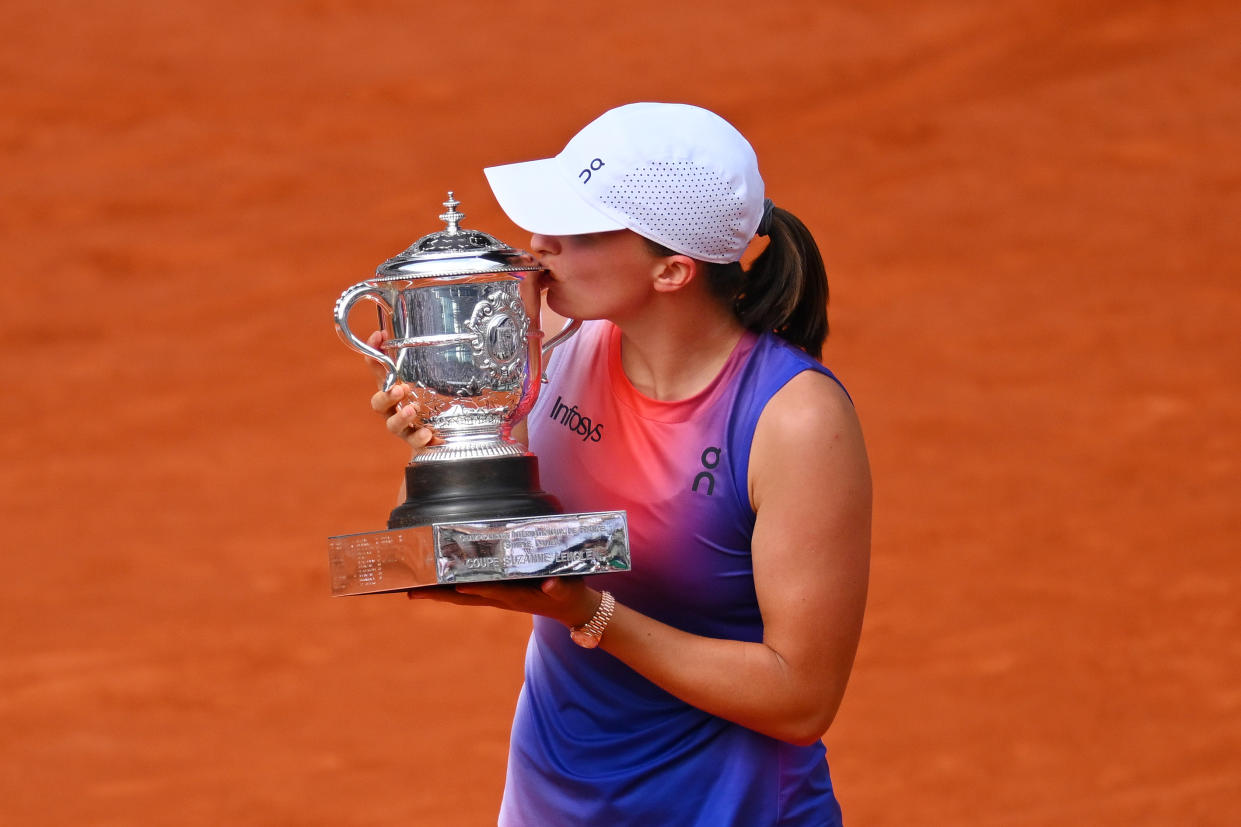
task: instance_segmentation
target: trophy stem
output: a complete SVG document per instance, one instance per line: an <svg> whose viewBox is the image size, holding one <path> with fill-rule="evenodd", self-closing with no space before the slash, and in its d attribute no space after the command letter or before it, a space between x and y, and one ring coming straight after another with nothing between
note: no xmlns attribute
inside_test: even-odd
<svg viewBox="0 0 1241 827"><path fill-rule="evenodd" d="M502 517L528 517L560 514L558 499L540 488L537 457L521 456L429 463L414 463L406 466L407 501L391 512L387 528L396 529L442 522L464 522Z"/></svg>

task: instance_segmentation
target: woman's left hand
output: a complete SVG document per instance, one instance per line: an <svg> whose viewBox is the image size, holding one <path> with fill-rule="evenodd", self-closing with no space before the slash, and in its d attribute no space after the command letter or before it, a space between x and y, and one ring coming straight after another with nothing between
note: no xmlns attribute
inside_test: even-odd
<svg viewBox="0 0 1241 827"><path fill-rule="evenodd" d="M459 605L484 606L548 617L570 627L585 624L595 613L601 601L601 593L587 586L581 577L555 577L539 581L478 583L462 584L454 586L412 590L406 593L410 599L443 602Z"/></svg>

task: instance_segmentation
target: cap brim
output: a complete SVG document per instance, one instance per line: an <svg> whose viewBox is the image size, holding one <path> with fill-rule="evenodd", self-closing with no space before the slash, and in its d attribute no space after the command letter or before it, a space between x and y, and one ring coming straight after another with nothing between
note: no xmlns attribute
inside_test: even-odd
<svg viewBox="0 0 1241 827"><path fill-rule="evenodd" d="M625 229L625 225L606 215L583 199L565 179L556 159L552 158L486 168L484 172L499 204L508 217L518 226L530 232L546 235L576 235Z"/></svg>

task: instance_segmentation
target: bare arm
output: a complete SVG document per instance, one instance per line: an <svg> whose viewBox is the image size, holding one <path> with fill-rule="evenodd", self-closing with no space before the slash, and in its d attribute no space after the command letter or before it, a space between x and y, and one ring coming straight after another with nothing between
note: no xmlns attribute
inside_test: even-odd
<svg viewBox="0 0 1241 827"><path fill-rule="evenodd" d="M754 439L750 471L751 497L757 513L752 552L756 590L764 625L764 640L758 644L690 636L621 607L603 638L603 647L668 691L699 708L786 741L812 743L828 729L842 698L859 639L868 581L871 494L869 473L860 431L851 407L830 378L805 372L777 395L763 414Z"/></svg>
<svg viewBox="0 0 1241 827"><path fill-rule="evenodd" d="M811 371L798 376L776 395L761 417L753 443L750 473L751 497L757 513L752 552L756 592L765 627L760 644L693 636L618 604L600 646L658 685L694 706L776 738L796 743L813 743L829 727L841 702L859 638L868 582L871 499L870 476L860 429L851 405L833 381ZM581 581L552 579L533 589L496 585L467 585L443 596L455 602L484 604L547 615L569 625L580 625L594 613L600 595Z"/></svg>

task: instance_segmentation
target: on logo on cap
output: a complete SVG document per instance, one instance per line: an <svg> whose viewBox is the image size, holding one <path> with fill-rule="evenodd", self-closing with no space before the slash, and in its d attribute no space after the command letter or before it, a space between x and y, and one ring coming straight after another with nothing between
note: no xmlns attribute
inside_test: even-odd
<svg viewBox="0 0 1241 827"><path fill-rule="evenodd" d="M600 158L595 158L590 163L587 169L586 167L580 172L578 177L581 178L584 184L589 182L593 171L597 171L605 166L604 162Z"/></svg>

